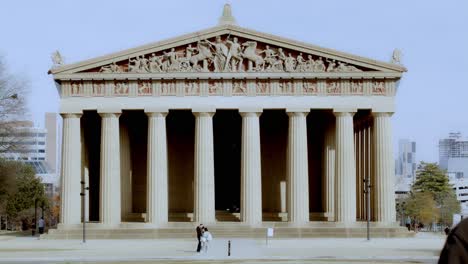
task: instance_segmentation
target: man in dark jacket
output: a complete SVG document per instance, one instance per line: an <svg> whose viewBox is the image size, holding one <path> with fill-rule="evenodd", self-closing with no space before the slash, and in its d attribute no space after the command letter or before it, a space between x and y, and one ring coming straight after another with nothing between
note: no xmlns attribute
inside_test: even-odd
<svg viewBox="0 0 468 264"><path fill-rule="evenodd" d="M201 239L203 227L203 224L200 224L200 225L196 227L197 237L198 241L197 252L200 252L201 250Z"/></svg>
<svg viewBox="0 0 468 264"><path fill-rule="evenodd" d="M439 264L446 264L444 263L453 264L464 264L468 263L468 217L462 221L454 228L450 232L447 238L439 259Z"/></svg>

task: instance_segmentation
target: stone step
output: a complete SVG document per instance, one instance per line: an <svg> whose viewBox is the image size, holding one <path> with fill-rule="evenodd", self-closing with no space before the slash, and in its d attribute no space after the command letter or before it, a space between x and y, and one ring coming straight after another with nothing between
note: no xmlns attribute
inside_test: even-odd
<svg viewBox="0 0 468 264"><path fill-rule="evenodd" d="M143 239L169 238L196 239L196 234L194 228L164 228L162 229L117 229L113 230L107 229L93 229L87 230L87 237L90 239ZM287 227L289 228L274 228L274 238L302 238L325 237L366 237L367 231L365 228L319 228L315 227L295 228ZM214 226L209 228L214 237L223 238L265 238L266 234L266 228L254 228L242 226L225 228L226 227ZM372 237L409 237L414 236L414 232L408 232L405 228L395 227L387 228L373 228L370 233ZM41 239L82 239L82 230L78 229L64 230L55 230L51 229L49 233L41 236Z"/></svg>

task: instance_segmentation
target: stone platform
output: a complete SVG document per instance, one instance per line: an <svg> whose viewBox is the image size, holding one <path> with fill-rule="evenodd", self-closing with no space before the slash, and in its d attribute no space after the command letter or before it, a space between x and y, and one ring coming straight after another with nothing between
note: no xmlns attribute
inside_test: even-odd
<svg viewBox="0 0 468 264"><path fill-rule="evenodd" d="M253 227L236 222L218 222L207 226L212 234L219 238L266 238L267 228L274 228L274 238L307 238L326 237L335 238L366 237L367 232L366 223L360 222L350 225L346 225L330 222L313 222L300 226L295 226L288 223L280 222L276 222L264 223L260 226ZM166 227L157 228L144 223L122 223L118 228L107 228L95 223L90 223L86 225L86 236L91 239L154 239L158 238L162 239L173 238L195 238L196 223L175 223L169 223ZM60 225L58 229L51 229L48 233L41 236L41 239L80 239L82 236L82 225L62 227ZM415 234L412 232L408 232L405 228L397 226L380 226L375 223L371 223L371 237L410 237Z"/></svg>

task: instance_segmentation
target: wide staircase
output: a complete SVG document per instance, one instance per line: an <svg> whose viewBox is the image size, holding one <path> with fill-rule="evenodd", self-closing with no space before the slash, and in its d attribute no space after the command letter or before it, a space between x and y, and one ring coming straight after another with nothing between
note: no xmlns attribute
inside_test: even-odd
<svg viewBox="0 0 468 264"><path fill-rule="evenodd" d="M221 238L265 238L269 227L274 229L274 238L289 238L342 237L366 237L367 231L364 223L358 223L354 226L350 227L344 227L331 222L314 222L308 225L300 227L292 226L286 222L264 222L260 227L251 227L238 222L219 222L207 226L214 237ZM90 239L155 239L159 238L164 239L172 238L177 239L196 239L196 223L184 222L170 222L165 228L152 228L147 226L143 223L122 223L121 227L117 229L107 229L89 224L86 230L86 237ZM373 237L409 237L414 236L414 232L408 232L406 228L396 226L386 227L372 226L369 233ZM75 229L53 229L49 230L48 234L42 235L41 239L82 239L82 230L78 225Z"/></svg>

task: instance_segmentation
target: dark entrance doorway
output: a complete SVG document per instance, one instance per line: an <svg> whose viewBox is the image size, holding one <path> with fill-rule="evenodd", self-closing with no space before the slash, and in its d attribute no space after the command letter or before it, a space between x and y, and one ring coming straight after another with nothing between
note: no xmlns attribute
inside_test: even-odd
<svg viewBox="0 0 468 264"><path fill-rule="evenodd" d="M240 184L241 162L241 148L242 118L237 110L218 110L213 118L214 147L215 191L215 207L217 211L217 217L218 221L237 221L232 216L233 208L239 208L240 204Z"/></svg>

